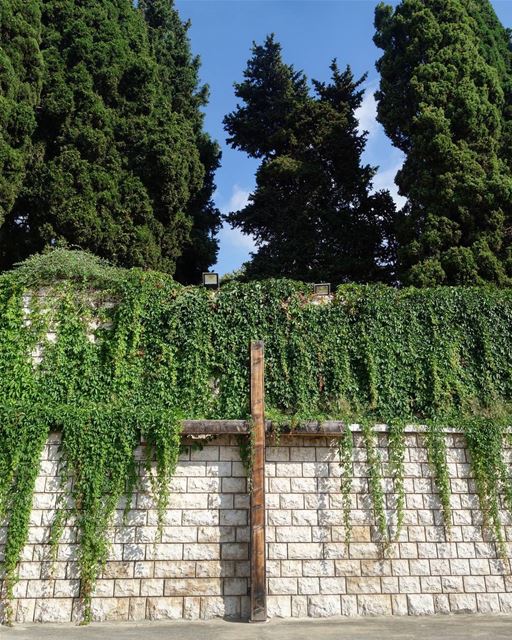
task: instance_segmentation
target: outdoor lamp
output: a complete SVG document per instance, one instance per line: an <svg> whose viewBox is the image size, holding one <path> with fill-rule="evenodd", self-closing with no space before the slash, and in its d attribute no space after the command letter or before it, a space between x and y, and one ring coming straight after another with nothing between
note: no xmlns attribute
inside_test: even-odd
<svg viewBox="0 0 512 640"><path fill-rule="evenodd" d="M203 287L210 289L219 289L219 274L217 273L204 272L202 275L203 283Z"/></svg>
<svg viewBox="0 0 512 640"><path fill-rule="evenodd" d="M320 284L315 284L313 285L314 289L314 294L318 296L326 296L330 295L331 291L331 284L329 283L318 283Z"/></svg>

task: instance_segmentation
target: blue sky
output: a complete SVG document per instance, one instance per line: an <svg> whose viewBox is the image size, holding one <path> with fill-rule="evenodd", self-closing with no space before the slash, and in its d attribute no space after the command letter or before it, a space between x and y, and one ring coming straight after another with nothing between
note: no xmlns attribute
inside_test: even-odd
<svg viewBox="0 0 512 640"><path fill-rule="evenodd" d="M190 19L192 24L190 32L193 51L202 57L201 79L210 86L210 101L206 111L205 127L221 145L223 153L222 166L216 177L217 188L216 203L223 212L239 209L244 205L254 185L254 175L258 163L239 151L232 150L226 145L222 122L224 115L237 106L232 83L241 80L250 52L252 41L262 42L267 34L274 32L282 45L285 60L299 69L303 69L308 77L323 80L329 79L329 62L336 57L341 67L350 64L357 78L368 71L365 99L359 114L361 127L370 132L364 160L380 168L374 181L375 188L389 188L397 199L394 177L402 161L401 153L392 147L375 118L375 104L373 95L379 80L374 64L381 52L373 44L373 15L377 0L175 0L182 19ZM215 269L223 274L238 268L247 259L253 246L251 239L226 226L221 230L219 259ZM512 0L492 0L495 10L505 26L512 26Z"/></svg>

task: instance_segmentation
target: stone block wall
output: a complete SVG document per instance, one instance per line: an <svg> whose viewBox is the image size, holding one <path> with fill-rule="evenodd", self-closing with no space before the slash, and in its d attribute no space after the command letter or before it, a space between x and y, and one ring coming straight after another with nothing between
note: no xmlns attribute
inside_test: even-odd
<svg viewBox="0 0 512 640"><path fill-rule="evenodd" d="M452 487L453 525L451 539L447 540L421 432L409 431L405 456L406 511L403 531L383 556L381 545L377 544L373 513L368 491L368 471L363 443L356 428L351 502L353 528L351 545L345 545L336 441L283 435L278 447L269 440L267 451L267 546L268 606L270 616L413 615L459 612L512 613L512 582L510 561L499 560L494 543L485 538L463 436L454 432L446 434ZM249 499L245 469L241 463L237 438L223 437L210 441L200 450L191 450L182 456L171 486L171 496L161 540L157 538L157 515L148 480L141 469L141 483L123 523L124 504L120 504L111 533L111 556L96 586L92 605L95 620L189 619L219 617L247 618L249 607ZM53 567L49 559L48 534L60 492L58 434L52 434L44 451L34 497L29 540L23 553L14 609L17 621L62 622L80 619L78 593L76 531L71 521L65 529ZM392 480L386 476L387 436L384 431L378 434L389 520L393 524L395 499ZM512 555L512 523L504 514L509 551ZM0 529L0 555L6 531ZM143 447L137 451L137 459L144 460Z"/></svg>

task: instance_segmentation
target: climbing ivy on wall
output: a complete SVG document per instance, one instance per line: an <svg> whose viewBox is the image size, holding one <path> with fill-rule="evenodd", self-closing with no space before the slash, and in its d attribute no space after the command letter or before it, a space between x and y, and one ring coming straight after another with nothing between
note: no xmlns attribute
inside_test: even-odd
<svg viewBox="0 0 512 640"><path fill-rule="evenodd" d="M8 525L4 563L3 596L9 599L16 581L17 564L27 536L32 494L40 456L50 430L62 431L62 484L71 486L69 500L79 532L79 564L85 620L90 617L90 599L97 576L108 554L107 531L120 498L135 489L134 449L143 437L148 445L147 467L155 492L160 518L166 505L169 484L180 450L181 419L249 417L249 340L266 341L266 403L277 425L326 418L362 423L370 469L370 486L379 534L389 536L381 484L381 463L371 426L377 422L389 423L389 466L397 495L396 536L404 516L404 425L410 422L427 424L426 439L447 526L450 522L445 444L439 428L454 425L465 429L486 528L493 532L500 547L504 548L500 514L502 495L509 510L512 506L510 470L502 459L502 444L509 424L512 393L512 291L481 288L394 289L382 286L342 286L329 304L314 304L310 286L286 280L227 284L215 293L196 287L182 287L161 273L116 269L84 253L59 250L31 258L15 270L0 276L0 515ZM351 434L340 441L341 479L347 537L349 533Z"/></svg>

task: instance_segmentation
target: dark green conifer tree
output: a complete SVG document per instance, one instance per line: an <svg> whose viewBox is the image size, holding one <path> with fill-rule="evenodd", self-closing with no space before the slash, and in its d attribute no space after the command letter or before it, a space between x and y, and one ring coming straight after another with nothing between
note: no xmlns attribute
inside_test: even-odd
<svg viewBox="0 0 512 640"><path fill-rule="evenodd" d="M376 9L376 44L385 52L376 65L381 74L380 89L377 94L379 119L394 144L406 154L405 162L396 180L401 192L409 200L402 214L399 238L399 267L403 281L415 285L496 283L501 285L509 283L512 272L511 238L512 180L505 142L508 128L507 103L510 80L506 32L500 24L487 0L404 0L395 8L381 4Z"/></svg>
<svg viewBox="0 0 512 640"><path fill-rule="evenodd" d="M189 23L183 23L174 5L173 0L141 0L139 4L148 26L153 52L159 66L159 76L173 111L180 113L193 127L200 159L204 172L202 187L189 202L187 209L192 221L192 227L189 240L184 246L182 256L178 259L175 277L183 283L196 283L200 281L201 273L215 263L218 250L217 234L221 224L220 213L213 203L212 195L215 189L214 174L220 163L220 150L218 146L203 129L204 116L202 110L208 100L208 87L200 84L199 78L200 58L192 55L188 33Z"/></svg>
<svg viewBox="0 0 512 640"><path fill-rule="evenodd" d="M331 66L332 79L329 83L313 82L314 96L310 92L305 75L283 62L280 46L271 35L263 45L255 45L242 82L235 85L236 94L244 103L224 119L231 145L262 161L256 175L256 188L245 208L228 216L230 224L255 237L258 248L246 270L249 277L284 276L308 281L327 280L334 282L387 280L391 278L393 244L390 234L395 205L387 192L371 193L371 182L376 169L361 163L361 155L365 147L366 133L359 133L355 112L361 104L363 93L360 87L365 78L355 81L350 68L341 71L335 62Z"/></svg>
<svg viewBox="0 0 512 640"><path fill-rule="evenodd" d="M39 100L42 81L42 58L40 50L41 14L38 0L10 0L0 2L0 227L11 210L24 178L26 166L32 151L31 137L35 128L35 108Z"/></svg>
<svg viewBox="0 0 512 640"><path fill-rule="evenodd" d="M196 142L195 124L170 104L161 77L159 65L152 54L143 17L130 0L42 0L42 51L44 62L43 89L37 111L37 127L33 136L34 151L22 189L0 232L0 250L3 268L48 245L76 245L121 264L155 268L174 273L176 261L189 237L192 223L188 210L189 203L202 189L204 172Z"/></svg>

